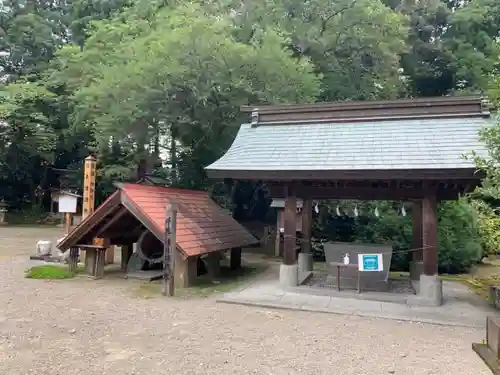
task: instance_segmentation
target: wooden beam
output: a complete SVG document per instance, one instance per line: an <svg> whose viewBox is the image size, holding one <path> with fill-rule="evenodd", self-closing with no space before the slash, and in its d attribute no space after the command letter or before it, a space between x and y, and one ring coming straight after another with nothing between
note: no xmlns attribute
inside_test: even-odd
<svg viewBox="0 0 500 375"><path fill-rule="evenodd" d="M428 169L410 170L406 169L392 170L289 170L257 170L237 169L227 170L207 169L208 178L228 178L251 181L260 180L265 182L272 181L279 181L286 182L295 181L350 180L405 180L409 181L417 179L422 180L458 180L469 179L479 181L484 175L484 173L478 172L476 168L464 168L460 169Z"/></svg>
<svg viewBox="0 0 500 375"><path fill-rule="evenodd" d="M406 200L423 199L428 194L424 188L403 188L381 187L375 187L371 188L367 187L336 187L310 186L298 186L294 188L298 196L306 196L312 199L341 199L350 200L354 199L367 200ZM447 189L441 188L435 193L438 200L456 200L461 192L459 188L451 189ZM270 195L274 198L283 198L282 188L275 185L269 185Z"/></svg>
<svg viewBox="0 0 500 375"><path fill-rule="evenodd" d="M122 206L114 216L96 232L95 236L98 237L101 235L114 224L119 220L128 212L126 208Z"/></svg>

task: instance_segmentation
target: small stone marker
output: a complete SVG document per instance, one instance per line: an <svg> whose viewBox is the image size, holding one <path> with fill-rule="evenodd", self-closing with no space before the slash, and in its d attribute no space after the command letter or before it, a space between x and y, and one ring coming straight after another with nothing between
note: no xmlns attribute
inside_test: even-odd
<svg viewBox="0 0 500 375"><path fill-rule="evenodd" d="M36 245L36 252L38 256L47 256L51 255L52 242L50 241L39 240Z"/></svg>
<svg viewBox="0 0 500 375"><path fill-rule="evenodd" d="M500 375L500 318L491 316L488 316L486 323L486 344L478 343L471 344L473 349L483 360L489 368L490 368L494 375Z"/></svg>

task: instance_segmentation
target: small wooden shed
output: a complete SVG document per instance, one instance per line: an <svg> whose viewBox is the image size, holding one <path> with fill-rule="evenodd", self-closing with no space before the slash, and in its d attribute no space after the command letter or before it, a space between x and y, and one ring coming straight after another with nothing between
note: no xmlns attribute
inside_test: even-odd
<svg viewBox="0 0 500 375"><path fill-rule="evenodd" d="M133 246L146 231L150 234L149 246L156 246L163 243L164 238L166 207L168 203L176 203L178 207L176 239L177 247L175 257L175 282L177 286L189 286L197 276L197 263L199 257L207 255L211 258L209 262L216 271L222 250L231 250L231 265L235 268L241 264L241 248L259 243L259 240L252 235L213 201L207 192L137 184L116 184L118 190L113 194L59 243L58 247L63 253L71 248L82 248L87 252L85 269L87 273L97 272L103 264L99 265L96 262L104 257L93 254L106 249L93 246L93 241L95 237L105 238L109 245L118 245L122 247L122 265L126 265L132 253Z"/></svg>

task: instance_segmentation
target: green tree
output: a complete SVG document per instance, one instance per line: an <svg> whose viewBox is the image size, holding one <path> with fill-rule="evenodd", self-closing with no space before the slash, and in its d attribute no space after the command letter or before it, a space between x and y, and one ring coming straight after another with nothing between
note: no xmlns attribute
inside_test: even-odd
<svg viewBox="0 0 500 375"><path fill-rule="evenodd" d="M288 47L298 57L309 57L314 64L317 71L323 75L321 95L317 99L324 101L351 99L364 100L397 97L404 93L404 83L398 70L400 56L406 49L407 30L405 17L391 9L378 0L343 0L339 1L315 0L308 1L290 0L282 0L270 2L262 0L250 2L236 0L230 2L228 6L233 10L234 20L241 41L250 40L255 32L265 27L280 28L288 37Z"/></svg>
<svg viewBox="0 0 500 375"><path fill-rule="evenodd" d="M22 84L11 84L4 90L0 92L0 117L2 121L0 125L0 195L8 200L11 204L18 205L35 200L35 191L43 175L43 167L53 162L56 141L56 136L50 125L50 120L47 116L44 109L54 101L54 96L42 87L33 83L26 83Z"/></svg>
<svg viewBox="0 0 500 375"><path fill-rule="evenodd" d="M286 40L278 32L271 30L257 32L248 43L238 42L232 35L233 27L228 17L210 15L199 6L189 5L174 9L166 8L147 18L139 15L125 23L104 22L95 24L97 29L87 41L83 51L78 51L71 47L65 48L59 53L63 69L57 74L68 77L68 82L79 81L83 83L74 93L73 126L93 126L103 148L111 142L125 148L129 143L136 163L168 149L171 164L182 154L183 160L200 157L203 149L203 160L198 160L198 170L225 151L233 138L239 124L239 106L243 104L275 102L279 103L312 101L319 92L319 81L308 59L296 60L288 49L283 47ZM173 177L178 175L178 165L172 165ZM103 64L96 64L94 57L99 55ZM204 180L203 174L196 180ZM108 52L102 53L103 45Z"/></svg>

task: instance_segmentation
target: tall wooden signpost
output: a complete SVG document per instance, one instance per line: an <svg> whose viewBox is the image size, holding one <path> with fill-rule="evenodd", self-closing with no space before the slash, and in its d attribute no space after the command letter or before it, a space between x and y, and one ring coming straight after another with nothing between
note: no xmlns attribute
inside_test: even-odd
<svg viewBox="0 0 500 375"><path fill-rule="evenodd" d="M172 203L167 204L165 223L164 245L163 280L163 295L168 296L173 296L175 288L174 280L175 264L176 238L176 228L177 206Z"/></svg>
<svg viewBox="0 0 500 375"><path fill-rule="evenodd" d="M84 170L84 179L82 221L87 217L94 212L95 206L95 196L96 174L96 169L97 161L94 156L90 155L85 159ZM113 263L114 259L114 247L109 247L106 251L106 258L105 263L108 264ZM105 239L99 238L94 239L94 245L98 245L105 246Z"/></svg>
<svg viewBox="0 0 500 375"><path fill-rule="evenodd" d="M95 194L96 172L96 158L90 155L85 159L84 166L84 186L83 193L82 216L82 221L86 219L94 210L95 206ZM85 252L85 259L86 269L88 268L87 264L89 260L87 259L87 255Z"/></svg>
<svg viewBox="0 0 500 375"><path fill-rule="evenodd" d="M94 211L95 205L95 195L96 173L96 158L92 156L88 156L85 160L84 169L84 178L83 201L83 205L82 220L84 220Z"/></svg>

